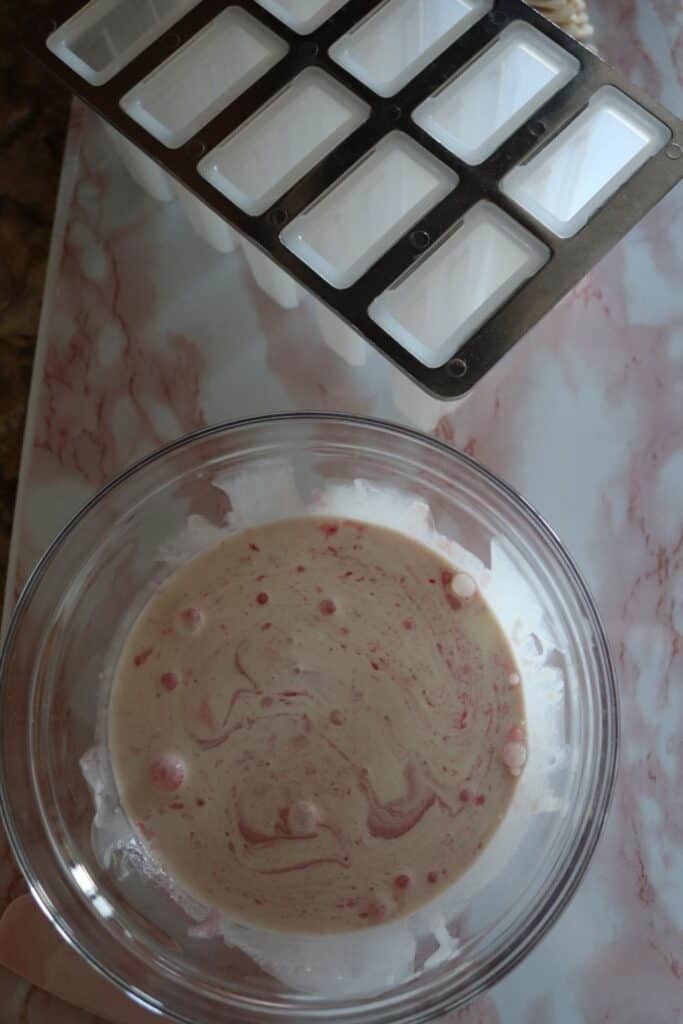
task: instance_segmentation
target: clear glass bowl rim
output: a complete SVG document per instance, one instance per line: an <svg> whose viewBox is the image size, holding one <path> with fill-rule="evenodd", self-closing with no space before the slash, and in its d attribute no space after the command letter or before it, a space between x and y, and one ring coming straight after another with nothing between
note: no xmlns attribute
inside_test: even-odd
<svg viewBox="0 0 683 1024"><path fill-rule="evenodd" d="M265 427L283 422L330 423L392 434L435 449L477 475L501 497L511 503L552 550L562 566L590 622L598 647L597 656L603 670L602 687L605 697L601 720L603 743L600 774L590 814L584 814L583 826L571 858L525 932L517 936L507 951L474 972L466 985L453 992L443 985L431 1001L428 992L422 992L421 1006L414 999L396 1002L389 993L362 999L332 1000L308 999L291 1006L292 1019L315 1022L326 1020L370 1024L375 1021L422 1024L463 1006L495 985L529 954L561 915L578 888L603 831L614 790L618 762L620 733L619 699L615 672L604 627L590 590L558 536L539 512L510 485L465 453L417 430L376 418L324 412L290 412L243 418L218 424L181 436L138 460L103 486L78 510L54 538L32 570L21 591L0 649L0 724L4 716L6 671L13 641L38 584L48 570L55 553L77 526L108 494L153 463L197 442L251 427ZM14 855L40 908L65 940L90 965L145 1009L162 1013L184 1024L196 1024L193 1019L159 1004L97 959L80 940L68 918L59 910L32 866L30 857L17 830L6 785L4 759L0 755L0 817ZM245 1020L286 1020L286 1005L238 997L224 1009L245 1014Z"/></svg>

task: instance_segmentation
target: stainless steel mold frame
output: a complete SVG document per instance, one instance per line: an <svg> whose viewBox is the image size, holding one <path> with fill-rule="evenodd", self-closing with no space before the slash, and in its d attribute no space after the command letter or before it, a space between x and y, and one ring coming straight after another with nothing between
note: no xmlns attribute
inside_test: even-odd
<svg viewBox="0 0 683 1024"><path fill-rule="evenodd" d="M270 257L430 394L449 400L463 395L612 247L683 177L683 124L615 70L519 0L442 0L136 0L60 0L26 19L26 47L84 101ZM282 110L281 132L264 139L261 155L269 149L283 164L282 189L266 179L260 194L245 197L240 192L258 148L259 110ZM293 146L286 120L289 107L300 128L309 87L315 89L308 139ZM305 72L304 91L289 102L291 83ZM233 161L238 129L245 133L246 147ZM158 107L170 96L173 109L164 122ZM217 79L200 68L222 68Z"/></svg>

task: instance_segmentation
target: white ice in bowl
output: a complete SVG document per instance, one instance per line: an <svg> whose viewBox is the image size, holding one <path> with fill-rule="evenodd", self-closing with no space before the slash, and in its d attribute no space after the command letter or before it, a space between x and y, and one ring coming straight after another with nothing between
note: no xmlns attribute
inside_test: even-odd
<svg viewBox="0 0 683 1024"><path fill-rule="evenodd" d="M309 936L278 933L236 922L228 915L199 903L160 868L131 829L120 807L106 744L106 717L108 694L116 664L112 657L107 679L102 680L99 746L86 754L80 764L94 796L96 811L92 829L96 859L109 869L115 852L118 885L140 895L140 883L149 903L156 892L170 896L195 923L187 928L188 941L209 941L219 936L230 946L239 948L275 978L296 991L329 998L368 995L406 982L419 969L418 954L427 942L430 953L424 966L432 967L455 956L461 940L451 931L454 915L477 905L476 895L504 873L511 854L523 845L531 815L564 811L563 797L556 793L548 767L549 753L557 766L565 764L568 754L564 741L563 671L553 660L570 658L546 624L544 611L531 584L524 579L515 550L503 538L491 540L488 566L458 541L437 532L428 502L407 493L360 479L345 483L330 483L309 499L303 496L291 469L270 470L246 472L212 483L229 494L232 506L228 524L222 529L193 514L173 542L158 553L164 564L159 579L226 536L260 522L306 514L351 517L395 529L437 551L474 580L497 616L518 657L523 676L530 754L509 810L490 844L459 881L409 916L371 929L339 934Z"/></svg>

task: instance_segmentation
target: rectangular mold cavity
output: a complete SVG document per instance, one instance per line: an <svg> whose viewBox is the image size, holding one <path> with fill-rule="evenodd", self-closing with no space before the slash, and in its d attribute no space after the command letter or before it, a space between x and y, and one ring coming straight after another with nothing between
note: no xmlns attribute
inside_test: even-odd
<svg viewBox="0 0 683 1024"><path fill-rule="evenodd" d="M531 26L516 21L501 32L488 49L447 85L417 107L412 116L414 121L443 146L471 165L477 165L485 160L518 128L537 110L576 75L580 68L579 60Z"/></svg>
<svg viewBox="0 0 683 1024"><path fill-rule="evenodd" d="M339 181L288 225L280 235L282 243L329 283L339 289L351 286L404 234L424 215L457 186L458 176L402 132L393 132L388 135Z"/></svg>
<svg viewBox="0 0 683 1024"><path fill-rule="evenodd" d="M416 269L412 268L372 303L368 309L369 316L403 347L424 365L431 368L444 365L486 320L528 279L538 272L551 256L549 249L508 215L488 201L482 200L470 209L451 233L424 257Z"/></svg>
<svg viewBox="0 0 683 1024"><path fill-rule="evenodd" d="M197 4L200 0L92 0L49 35L46 46L69 67L92 85L103 85Z"/></svg>
<svg viewBox="0 0 683 1024"><path fill-rule="evenodd" d="M199 173L225 196L250 215L259 215L267 209L297 181L369 117L370 107L326 73L315 67L304 71L274 99L203 159L198 166Z"/></svg>
<svg viewBox="0 0 683 1024"><path fill-rule="evenodd" d="M181 48L126 94L120 101L122 109L152 135L169 148L176 148L183 144L281 59L288 50L288 44L239 7L232 6L224 10Z"/></svg>
<svg viewBox="0 0 683 1024"><path fill-rule="evenodd" d="M539 221L561 238L569 238L583 228L596 211L649 159L666 145L671 137L670 129L614 86L604 86L592 96L586 108L546 146L526 163L513 168L501 182L501 190Z"/></svg>
<svg viewBox="0 0 683 1024"><path fill-rule="evenodd" d="M330 47L329 56L351 74L381 96L388 97L395 94L493 7L493 0L389 0L381 7L355 26Z"/></svg>
<svg viewBox="0 0 683 1024"><path fill-rule="evenodd" d="M292 29L300 34L308 34L314 31L343 6L348 0L255 0L259 5Z"/></svg>

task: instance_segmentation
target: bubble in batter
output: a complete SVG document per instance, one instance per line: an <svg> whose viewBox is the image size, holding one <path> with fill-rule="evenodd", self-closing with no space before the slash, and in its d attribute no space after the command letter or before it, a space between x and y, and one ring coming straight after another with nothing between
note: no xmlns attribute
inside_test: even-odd
<svg viewBox="0 0 683 1024"><path fill-rule="evenodd" d="M182 786L186 775L186 769L182 760L174 755L166 755L150 764L150 780L155 790L162 792L174 792Z"/></svg>

